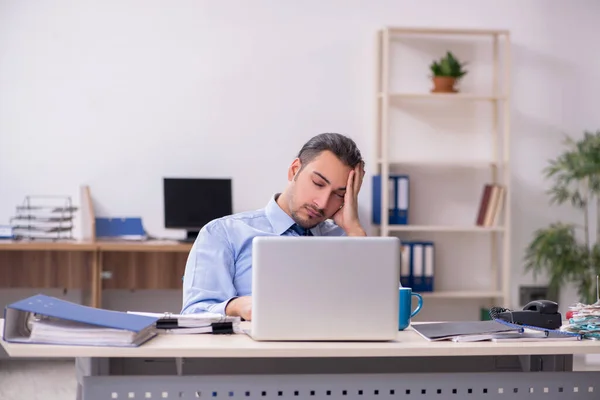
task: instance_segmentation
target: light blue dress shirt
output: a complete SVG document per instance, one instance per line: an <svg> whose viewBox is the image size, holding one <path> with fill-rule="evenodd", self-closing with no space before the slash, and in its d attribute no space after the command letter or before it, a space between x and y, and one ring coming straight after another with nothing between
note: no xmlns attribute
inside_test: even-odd
<svg viewBox="0 0 600 400"><path fill-rule="evenodd" d="M202 228L191 250L186 263L183 285L183 301L182 314L209 312L224 314L227 303L235 297L251 295L252 261L252 239L257 236L298 236L298 233L290 229L295 221L282 210L276 202L278 195L274 195L265 208L236 214L213 220ZM344 236L345 232L329 219L311 229L313 236Z"/></svg>

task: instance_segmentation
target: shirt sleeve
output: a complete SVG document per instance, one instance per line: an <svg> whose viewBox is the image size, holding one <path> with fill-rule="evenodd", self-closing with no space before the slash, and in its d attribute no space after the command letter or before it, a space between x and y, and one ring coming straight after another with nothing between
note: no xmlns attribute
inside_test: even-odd
<svg viewBox="0 0 600 400"><path fill-rule="evenodd" d="M237 296L237 291L233 283L233 278L235 274L235 262L233 249L221 221L215 220L202 228L193 246L187 259L183 281L183 304L181 314L187 314L207 312L225 314L225 309L228 302Z"/></svg>

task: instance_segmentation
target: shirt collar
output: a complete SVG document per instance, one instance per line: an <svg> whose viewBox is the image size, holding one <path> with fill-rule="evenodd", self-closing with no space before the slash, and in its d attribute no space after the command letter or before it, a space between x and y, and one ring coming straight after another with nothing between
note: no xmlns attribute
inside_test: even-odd
<svg viewBox="0 0 600 400"><path fill-rule="evenodd" d="M270 201L267 205L265 210L267 218L274 230L274 233L280 235L287 231L295 222L277 203L276 200L279 197L280 193L278 193L271 197Z"/></svg>

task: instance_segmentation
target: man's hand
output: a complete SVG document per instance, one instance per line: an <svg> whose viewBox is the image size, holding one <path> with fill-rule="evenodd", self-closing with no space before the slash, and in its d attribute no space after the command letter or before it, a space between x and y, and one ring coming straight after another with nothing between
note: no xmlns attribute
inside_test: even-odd
<svg viewBox="0 0 600 400"><path fill-rule="evenodd" d="M252 300L251 296L241 296L243 297L238 297L230 301L227 305L225 310L225 314L229 316L239 316L245 320L250 321L252 316Z"/></svg>
<svg viewBox="0 0 600 400"><path fill-rule="evenodd" d="M363 180L365 174L364 165L361 161L349 174L344 200L344 204L340 210L334 214L333 218L334 222L344 230L348 236L366 236L366 234L360 223L358 215L358 196Z"/></svg>

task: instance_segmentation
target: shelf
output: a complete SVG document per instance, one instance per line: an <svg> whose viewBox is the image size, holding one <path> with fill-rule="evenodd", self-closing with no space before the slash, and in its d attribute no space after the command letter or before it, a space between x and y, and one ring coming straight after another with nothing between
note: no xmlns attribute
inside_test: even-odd
<svg viewBox="0 0 600 400"><path fill-rule="evenodd" d="M400 232L454 232L479 233L500 232L504 230L504 227L498 226L489 227L471 226L436 225L388 225L389 231Z"/></svg>
<svg viewBox="0 0 600 400"><path fill-rule="evenodd" d="M498 291L471 291L468 290L464 291L445 291L423 292L418 292L425 298L453 299L472 299L479 298L477 299L499 298L503 296L502 292Z"/></svg>
<svg viewBox="0 0 600 400"><path fill-rule="evenodd" d="M462 29L444 28L411 27L392 27L394 26L385 28L392 34L423 34L446 35L482 35L484 36L509 35L509 30L478 29L472 29L466 28Z"/></svg>
<svg viewBox="0 0 600 400"><path fill-rule="evenodd" d="M481 168L498 167L498 163L493 161L476 160L470 161L436 160L409 160L388 160L388 165L406 165L428 167L436 167L449 168L453 167L464 168ZM384 163L382 159L378 159L376 163L382 164Z"/></svg>
<svg viewBox="0 0 600 400"><path fill-rule="evenodd" d="M469 93L387 93L390 98L391 100L398 99L405 99L409 100L414 99L418 100L421 99L431 99L449 101L449 100L456 101L501 101L507 98L503 96L485 95ZM386 96L386 93L378 93L380 98Z"/></svg>

